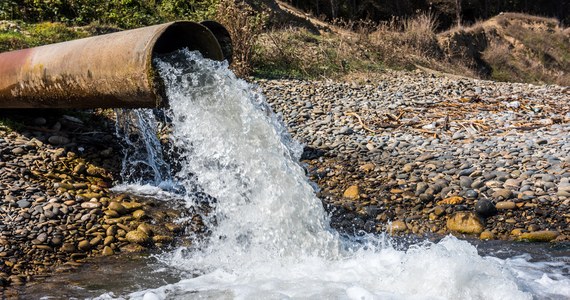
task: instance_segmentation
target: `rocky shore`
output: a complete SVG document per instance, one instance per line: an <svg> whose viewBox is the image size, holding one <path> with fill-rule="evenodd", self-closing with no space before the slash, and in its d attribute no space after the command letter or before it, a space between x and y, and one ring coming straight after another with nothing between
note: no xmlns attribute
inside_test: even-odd
<svg viewBox="0 0 570 300"><path fill-rule="evenodd" d="M344 233L353 234L360 231L423 235L452 233L473 235L485 239L545 241L567 241L569 236L570 206L570 91L568 87L500 83L465 79L455 79L418 72L389 71L361 84L325 81L261 80L257 81L275 111L281 114L294 137L307 145L302 159L310 177L320 188L319 196L332 217L332 225ZM0 116L0 283L5 286L22 284L39 274L69 271L91 256L114 255L165 248L175 243L192 242L176 237L204 231L199 208L189 209L158 201L110 191L110 187L119 182L122 153L120 142L115 135L113 112L59 111L9 111Z"/></svg>
<svg viewBox="0 0 570 300"><path fill-rule="evenodd" d="M0 285L21 285L36 275L52 272L66 272L78 266L90 256L132 253L167 247L175 241L175 237L187 230L199 232L203 229L199 215L193 215L182 206L172 208L172 204L113 192L108 189L118 181L122 157L120 142L114 135L114 120L97 113L52 110L43 112L17 111L3 112L2 120L10 120L10 127L0 126ZM184 222L180 222L180 217L187 217Z"/></svg>
<svg viewBox="0 0 570 300"><path fill-rule="evenodd" d="M307 165L311 179L319 185L321 198L332 216L332 226L350 234L360 231L423 235L451 233L473 235L483 239L539 241L566 241L570 234L570 87L539 86L465 79L455 79L422 72L389 71L362 84L341 83L326 81L262 80L258 82L275 111L282 115L293 136L307 145L303 159Z"/></svg>

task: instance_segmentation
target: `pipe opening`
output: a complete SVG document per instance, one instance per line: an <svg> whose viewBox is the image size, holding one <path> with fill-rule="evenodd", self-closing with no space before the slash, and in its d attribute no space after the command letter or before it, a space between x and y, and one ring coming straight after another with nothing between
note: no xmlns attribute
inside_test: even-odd
<svg viewBox="0 0 570 300"><path fill-rule="evenodd" d="M204 57L216 60L222 60L224 59L217 41L212 33L205 27L197 23L189 22L175 22L166 28L166 29L158 38L153 48L153 57L157 55L169 53L186 47L190 50L196 50L201 52Z"/></svg>
<svg viewBox="0 0 570 300"><path fill-rule="evenodd" d="M159 55L167 54L180 49L187 48L192 51L198 51L206 58L223 61L224 56L215 35L206 27L197 23L182 21L173 23L162 32L157 39L152 49L152 59ZM164 83L154 68L149 68L149 75L153 82L153 88L156 100L156 107L168 105Z"/></svg>
<svg viewBox="0 0 570 300"><path fill-rule="evenodd" d="M224 59L228 61L229 64L232 64L233 54L232 42L230 34L226 28L218 22L208 20L200 23L200 24L205 26L213 33L217 40L221 48Z"/></svg>

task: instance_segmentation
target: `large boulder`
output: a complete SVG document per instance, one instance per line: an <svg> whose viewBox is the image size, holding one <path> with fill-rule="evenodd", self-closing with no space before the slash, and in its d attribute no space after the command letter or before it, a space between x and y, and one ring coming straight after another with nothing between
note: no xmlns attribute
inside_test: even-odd
<svg viewBox="0 0 570 300"><path fill-rule="evenodd" d="M467 234L479 234L484 231L484 226L481 221L476 215L471 212L457 212L450 216L447 222L447 226L448 230L455 232Z"/></svg>

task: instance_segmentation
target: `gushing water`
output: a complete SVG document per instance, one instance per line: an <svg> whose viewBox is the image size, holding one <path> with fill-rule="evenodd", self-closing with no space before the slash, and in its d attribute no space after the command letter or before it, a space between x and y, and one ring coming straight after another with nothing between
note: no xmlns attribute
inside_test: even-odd
<svg viewBox="0 0 570 300"><path fill-rule="evenodd" d="M195 190L200 190L216 199L213 214L206 220L213 234L198 250L181 248L160 257L171 267L188 271L189 278L157 289L137 292L128 297L144 299L232 298L245 299L497 299L531 299L533 294L543 297L570 296L570 291L561 288L570 284L570 280L558 271L548 275L527 273L522 266L533 265L525 261L509 260L478 256L476 247L448 236L439 242L414 245L405 250L397 250L388 238L370 236L359 242L340 238L329 226L329 220L298 162L301 147L291 139L262 96L228 70L226 64L202 59L198 53L182 50L155 62L165 83L170 106L164 113L171 124L170 141L176 153L176 172L160 159L160 143L153 142L142 148L154 158L132 160L146 166L148 180L135 182L159 185L167 180L178 188L171 190L192 205L196 202ZM135 120L154 120L150 111L137 113ZM137 185L129 185L130 190L146 190ZM153 130L146 138L157 137Z"/></svg>

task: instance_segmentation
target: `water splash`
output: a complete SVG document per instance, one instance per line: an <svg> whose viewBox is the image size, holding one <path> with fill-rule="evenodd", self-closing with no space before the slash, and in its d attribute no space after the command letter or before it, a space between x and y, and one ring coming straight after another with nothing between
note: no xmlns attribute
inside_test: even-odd
<svg viewBox="0 0 570 300"><path fill-rule="evenodd" d="M297 161L302 148L291 139L282 123L277 120L261 94L252 90L246 82L239 80L223 64L201 59L197 54L185 51L179 53L168 61L158 62L157 66L165 83L170 105L168 114L172 122L171 134L174 148L184 149L179 155L179 160L183 162L176 176L188 191L196 184L218 201L214 216L214 238L209 241L206 250L192 254L192 268L226 267L231 270L237 264L246 265L252 262L251 255L265 259L294 256L309 251L335 251L337 240L334 233L328 226L328 219ZM173 257L180 263L190 261L185 257ZM190 174L198 174L191 180L187 180ZM192 196L188 195L187 200L192 202Z"/></svg>
<svg viewBox="0 0 570 300"><path fill-rule="evenodd" d="M123 156L121 172L121 177L124 182L143 184L150 184L158 186L167 182L172 182L171 169L170 165L165 159L162 146L157 136L159 129L161 123L156 118L153 110L149 109L138 109L134 110L118 109L116 112L116 134L123 143Z"/></svg>
<svg viewBox="0 0 570 300"><path fill-rule="evenodd" d="M133 293L128 297L136 299L185 299L190 298L223 299L297 299L320 298L351 299L532 299L531 292L542 296L540 288L548 285L557 286L565 281L551 279L554 283L535 275L525 278L515 271L521 269L504 260L478 256L476 247L450 236L437 243L427 242L410 246L407 250L396 250L385 237L368 236L364 242L343 240L329 226L329 220L297 160L302 148L291 139L282 123L274 115L261 94L228 70L226 64L203 59L200 54L183 50L156 62L167 91L170 106L165 113L171 122L170 137L173 147L177 149L178 169L171 178L181 187L181 196L191 205L197 201L193 192L197 188L216 199L214 214L206 220L213 231L211 238L197 250L182 248L162 256L162 260L171 267L188 271L189 278L157 289ZM538 280L544 283L533 286Z"/></svg>

